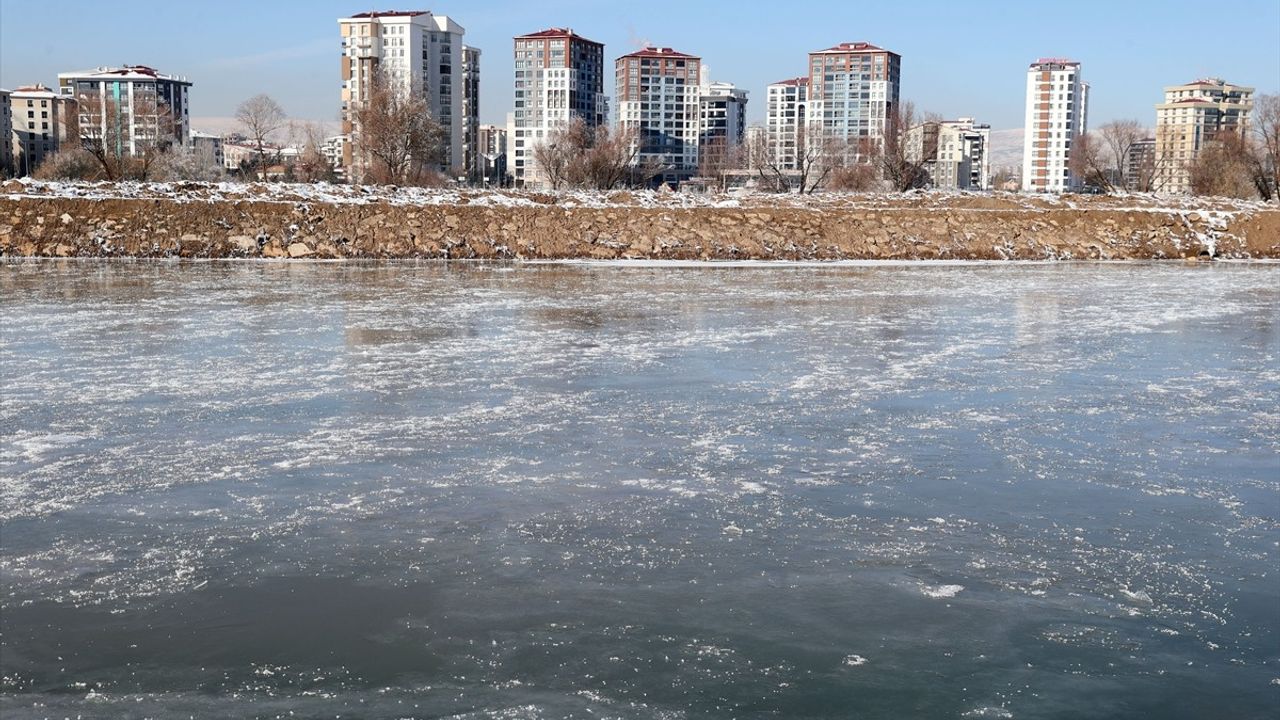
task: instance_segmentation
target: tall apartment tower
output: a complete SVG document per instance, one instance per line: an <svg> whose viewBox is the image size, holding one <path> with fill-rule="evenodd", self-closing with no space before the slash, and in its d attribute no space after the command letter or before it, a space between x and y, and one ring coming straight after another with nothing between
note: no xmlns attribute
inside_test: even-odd
<svg viewBox="0 0 1280 720"><path fill-rule="evenodd" d="M616 59L618 122L620 128L635 132L638 145L636 164L662 167L661 175L656 179L662 182L675 183L693 176L697 172L701 86L701 61L699 57L678 52L670 48L647 47Z"/></svg>
<svg viewBox="0 0 1280 720"><path fill-rule="evenodd" d="M1154 189L1161 192L1181 193L1190 192L1190 164L1208 142L1224 132L1245 132L1252 109L1254 88L1233 85L1217 78L1209 78L1182 85L1166 87L1164 103L1157 105Z"/></svg>
<svg viewBox="0 0 1280 720"><path fill-rule="evenodd" d="M538 32L513 38L515 67L514 108L508 118L509 170L517 187L541 187L545 182L534 161L533 150L555 128L566 123L572 118L580 118L591 128L606 124L608 114L608 101L604 91L604 45L581 37L568 28L552 28Z"/></svg>
<svg viewBox="0 0 1280 720"><path fill-rule="evenodd" d="M479 123L480 73L481 50L470 46L463 46L463 161L460 168L469 180L479 180L481 170L478 145Z"/></svg>
<svg viewBox="0 0 1280 720"><path fill-rule="evenodd" d="M767 88L767 120L765 128L766 152L772 162L782 171L795 171L799 169L798 143L804 138L803 129L807 122L808 77L799 77L770 84Z"/></svg>
<svg viewBox="0 0 1280 720"><path fill-rule="evenodd" d="M30 176L42 163L46 157L58 151L62 144L70 140L78 140L76 103L72 97L54 91L40 84L19 87L12 91L8 109L11 114L11 137L6 137L11 143L13 173L18 176Z"/></svg>
<svg viewBox="0 0 1280 720"><path fill-rule="evenodd" d="M703 85L700 90L698 139L700 159L712 159L722 166L745 144L747 91L725 82L711 82Z"/></svg>
<svg viewBox="0 0 1280 720"><path fill-rule="evenodd" d="M10 90L0 89L0 177L11 177L14 173L14 149L12 143L12 121L10 103Z"/></svg>
<svg viewBox="0 0 1280 720"><path fill-rule="evenodd" d="M167 75L147 66L101 67L91 70L58 74L60 95L77 102L78 124L81 128L98 128L101 138L113 140L117 147L107 149L119 156L131 156L142 152L152 143L190 145L189 91L192 85L186 78Z"/></svg>
<svg viewBox="0 0 1280 720"><path fill-rule="evenodd" d="M874 145L883 141L889 117L896 111L899 101L901 58L898 54L865 42L851 42L809 53L808 118L808 143L820 142L829 137L854 144L864 142Z"/></svg>
<svg viewBox="0 0 1280 720"><path fill-rule="evenodd" d="M341 32L342 134L348 139L343 148L343 167L346 178L358 181L364 173L366 162L355 149L355 139L359 133L357 110L369 99L373 83L380 74L398 92L426 98L431 116L447 131L448 139L442 171L460 166L464 159L464 133L463 40L464 28L446 16L434 15L428 11L364 12L338 20Z"/></svg>
<svg viewBox="0 0 1280 720"><path fill-rule="evenodd" d="M1087 133L1088 85L1082 80L1080 63L1063 58L1042 58L1031 64L1027 74L1026 106L1022 176L1022 191L1058 193L1081 188L1082 180L1071 171L1069 160L1072 148L1078 138Z"/></svg>

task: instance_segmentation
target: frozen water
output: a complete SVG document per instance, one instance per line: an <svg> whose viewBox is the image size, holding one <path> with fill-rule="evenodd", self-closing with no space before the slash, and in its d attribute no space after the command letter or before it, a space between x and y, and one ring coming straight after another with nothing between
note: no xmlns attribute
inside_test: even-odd
<svg viewBox="0 0 1280 720"><path fill-rule="evenodd" d="M9 718L331 715L370 717L1261 717L1280 703L1276 671L1280 480L1280 264L1089 264L677 267L569 265L10 262L0 270L0 715Z"/></svg>

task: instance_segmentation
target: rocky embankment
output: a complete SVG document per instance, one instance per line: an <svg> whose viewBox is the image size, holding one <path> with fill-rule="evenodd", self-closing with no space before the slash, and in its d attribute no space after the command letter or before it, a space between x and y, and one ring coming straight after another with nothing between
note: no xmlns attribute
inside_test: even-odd
<svg viewBox="0 0 1280 720"><path fill-rule="evenodd" d="M698 196L623 192L551 194L301 185L165 184L76 184L9 181L0 187L0 255L8 257L274 258L601 259L732 260L947 259L1148 259L1204 257L1280 258L1280 208L1259 203L1158 198L1148 196L1036 198L1011 194L950 194L782 196Z"/></svg>

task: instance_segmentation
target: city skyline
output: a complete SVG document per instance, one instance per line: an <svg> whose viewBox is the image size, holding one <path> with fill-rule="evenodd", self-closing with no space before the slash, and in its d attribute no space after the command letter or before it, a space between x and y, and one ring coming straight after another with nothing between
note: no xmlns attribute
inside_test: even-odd
<svg viewBox="0 0 1280 720"><path fill-rule="evenodd" d="M748 92L747 123L764 122L766 85L804 74L806 54L842 42L866 41L902 55L902 99L947 117L975 116L997 129L1022 128L1026 64L1044 56L1067 56L1088 66L1092 125L1116 118L1134 118L1153 126L1163 87L1205 77L1221 77L1271 93L1280 87L1280 58L1275 57L1274 33L1280 28L1280 4L1250 1L1240 13L1252 21L1233 25L1232 42L1206 43L1200 25L1186 21L1198 8L1190 3L1083 4L1081 10L1044 24L1042 8L926 2L891 8L854 8L820 1L814 8L823 23L784 20L764 29L761 13L745 13L724 3L687 4L654 0L641 6L603 7L577 0L531 4L502 1L481 8L462 2L421 3L399 9L421 9L449 17L465 28L467 44L481 49L480 123L504 125L513 103L511 37L553 27L569 27L604 44L606 63L651 43L699 56L710 70L706 80L729 82ZM339 76L336 20L356 13L387 8L344 2L268 5L231 1L213 16L206 9L142 1L127 16L88 2L54 0L36 12L11 0L0 0L0 88L56 83L57 73L99 65L144 64L193 81L192 118L229 117L239 102L262 91L276 98L292 117L337 124ZM149 19L148 27L164 29L121 42L140 15ZM55 31L42 32L50 15L59 17ZM750 32L774 41L745 41ZM612 82L604 85L614 107Z"/></svg>

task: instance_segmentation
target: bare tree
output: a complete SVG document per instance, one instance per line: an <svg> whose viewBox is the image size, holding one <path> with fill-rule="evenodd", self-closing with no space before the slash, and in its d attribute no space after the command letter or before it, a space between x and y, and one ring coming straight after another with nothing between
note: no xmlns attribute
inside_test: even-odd
<svg viewBox="0 0 1280 720"><path fill-rule="evenodd" d="M77 124L77 130L81 144L100 166L103 178L107 180L135 179L144 180L149 178L153 167L163 154L169 150L175 141L175 122L170 108L157 102L154 96L143 93L134 95L130 104L125 106L115 99L95 94L84 94L77 98L78 106L84 121Z"/></svg>
<svg viewBox="0 0 1280 720"><path fill-rule="evenodd" d="M380 184L419 185L437 185L443 181L439 171L446 157L447 131L432 117L427 98L400 90L383 75L374 75L368 98L356 110L353 137L354 149L367 163L364 181Z"/></svg>
<svg viewBox="0 0 1280 720"><path fill-rule="evenodd" d="M267 166L266 157L267 151L266 147L268 139L285 125L286 115L282 107L268 95L259 94L241 103L236 109L235 116L246 135L257 149L261 179L266 180Z"/></svg>
<svg viewBox="0 0 1280 720"><path fill-rule="evenodd" d="M1131 176L1128 161L1135 145L1147 136L1146 129L1141 122L1135 119L1112 121L1101 126L1098 130L1111 164L1111 177L1118 178L1123 187L1132 188L1139 184L1137 178ZM1109 183L1109 189L1116 190L1114 184Z"/></svg>
<svg viewBox="0 0 1280 720"><path fill-rule="evenodd" d="M1246 138L1237 133L1228 131L1219 133L1204 145L1195 158L1188 165L1192 193L1198 195L1243 198L1257 197L1263 189L1257 184L1256 161Z"/></svg>
<svg viewBox="0 0 1280 720"><path fill-rule="evenodd" d="M1260 185L1265 186L1268 192L1262 193L1264 197L1280 199L1280 95L1268 94L1256 97L1251 119L1252 131L1257 144L1256 153L1259 157L1257 164L1262 181Z"/></svg>
<svg viewBox="0 0 1280 720"><path fill-rule="evenodd" d="M1075 138L1068 154L1068 168L1073 176L1080 179L1085 185L1100 188L1108 192L1114 192L1116 187L1114 177L1110 171L1111 165L1106 155L1105 144L1098 139L1097 133L1088 133Z"/></svg>
<svg viewBox="0 0 1280 720"><path fill-rule="evenodd" d="M334 169L323 151L324 139L324 130L317 122L300 122L291 124L290 131L291 141L295 147L299 147L299 154L295 163L294 171L297 179L305 182L332 181L335 177Z"/></svg>
<svg viewBox="0 0 1280 720"><path fill-rule="evenodd" d="M908 101L893 106L886 119L884 137L878 154L883 175L893 189L901 192L927 186L930 181L928 167L935 161L937 156L939 119L927 116L918 129L914 104ZM920 147L913 147L913 134L920 133L918 138Z"/></svg>
<svg viewBox="0 0 1280 720"><path fill-rule="evenodd" d="M552 129L548 136L534 146L532 153L534 161L553 189L572 187L606 190L625 185L635 186L647 183L660 169L649 163L637 163L639 145L634 129L620 128L612 130L606 126L590 127L582 118L574 117L569 122Z"/></svg>

